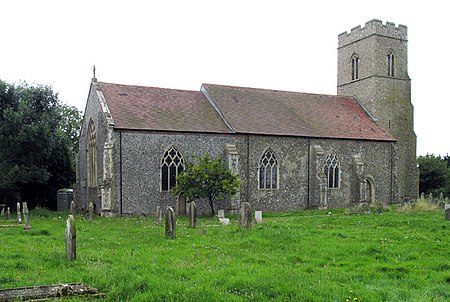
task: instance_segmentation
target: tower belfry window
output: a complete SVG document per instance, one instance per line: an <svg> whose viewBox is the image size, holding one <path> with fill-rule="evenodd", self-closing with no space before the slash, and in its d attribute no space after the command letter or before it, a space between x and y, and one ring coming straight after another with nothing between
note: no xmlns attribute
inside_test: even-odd
<svg viewBox="0 0 450 302"><path fill-rule="evenodd" d="M387 56L387 62L388 72L388 76L394 77L394 57L395 59L393 52L390 52Z"/></svg>
<svg viewBox="0 0 450 302"><path fill-rule="evenodd" d="M359 79L359 59L357 55L355 53L352 57L351 61L352 66L350 67L352 68L351 72L352 77L352 81L355 80Z"/></svg>

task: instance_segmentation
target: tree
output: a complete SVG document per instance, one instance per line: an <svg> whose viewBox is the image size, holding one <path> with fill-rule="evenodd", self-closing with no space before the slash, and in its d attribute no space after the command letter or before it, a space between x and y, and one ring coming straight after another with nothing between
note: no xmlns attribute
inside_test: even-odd
<svg viewBox="0 0 450 302"><path fill-rule="evenodd" d="M0 202L12 205L18 201L25 201L32 207L39 205L56 208L56 191L60 188L69 186L75 181L75 171L71 164L69 147L63 133L59 131L62 120L58 95L48 86L39 85L31 86L27 84L14 85L0 81L0 171Z"/></svg>
<svg viewBox="0 0 450 302"><path fill-rule="evenodd" d="M82 121L83 118L80 111L74 106L70 106L65 104L61 104L57 106L57 111L59 118L59 126L57 130L57 133L69 150L71 163L73 169L75 170L75 166L78 149L78 141L80 133Z"/></svg>
<svg viewBox="0 0 450 302"><path fill-rule="evenodd" d="M194 164L188 163L186 166L186 170L177 177L177 184L173 191L175 195L182 193L186 195L190 200L205 198L207 199L213 216L215 213L213 204L217 200L232 196L237 193L240 184L237 176L232 174L221 158L212 158L207 154L202 157L195 157L196 163Z"/></svg>
<svg viewBox="0 0 450 302"><path fill-rule="evenodd" d="M432 193L436 195L442 192L447 195L450 194L450 169L446 158L442 158L439 156L432 155L427 154L426 156L419 156L417 160L419 167L420 174L419 181L419 188L420 192L427 194Z"/></svg>

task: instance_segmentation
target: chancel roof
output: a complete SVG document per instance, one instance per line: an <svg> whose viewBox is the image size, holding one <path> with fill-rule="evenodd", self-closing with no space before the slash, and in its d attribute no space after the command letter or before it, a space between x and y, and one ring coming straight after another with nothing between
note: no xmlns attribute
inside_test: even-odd
<svg viewBox="0 0 450 302"><path fill-rule="evenodd" d="M394 141L394 138L378 125L354 98L347 97L250 88L207 84L202 85L201 91L192 91L114 84L98 82L97 87L102 91L116 128L122 129L139 130L252 134L347 139Z"/></svg>

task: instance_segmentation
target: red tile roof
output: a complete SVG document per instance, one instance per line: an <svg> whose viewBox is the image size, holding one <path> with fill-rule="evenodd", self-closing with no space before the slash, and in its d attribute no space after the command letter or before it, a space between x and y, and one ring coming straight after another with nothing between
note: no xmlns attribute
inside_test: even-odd
<svg viewBox="0 0 450 302"><path fill-rule="evenodd" d="M144 130L169 131L198 132L229 133L230 131L218 114L210 104L204 94L199 91L190 91L126 85L98 82L97 86L102 91L115 124L115 128L123 129Z"/></svg>
<svg viewBox="0 0 450 302"><path fill-rule="evenodd" d="M395 141L395 139L373 120L358 103L355 99L349 97L313 94L208 84L202 84L202 92L127 85L98 82L97 87L102 91L115 124L116 129L167 131L257 134L308 137Z"/></svg>
<svg viewBox="0 0 450 302"><path fill-rule="evenodd" d="M267 134L325 138L338 138L371 140L394 141L394 138L373 120L355 99L349 97L313 94L229 86L203 84L202 90L206 90L209 97L213 99L225 118L237 133Z"/></svg>

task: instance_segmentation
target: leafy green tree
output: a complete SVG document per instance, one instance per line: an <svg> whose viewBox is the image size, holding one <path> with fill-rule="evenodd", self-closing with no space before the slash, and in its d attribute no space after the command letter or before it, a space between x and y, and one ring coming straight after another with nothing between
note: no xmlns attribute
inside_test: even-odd
<svg viewBox="0 0 450 302"><path fill-rule="evenodd" d="M182 193L192 200L205 198L207 199L213 215L215 214L214 207L214 201L235 195L238 191L240 184L237 176L232 174L221 158L212 158L207 154L202 157L195 157L196 163L193 164L189 163L186 166L186 170L177 177L177 184L173 191L175 195Z"/></svg>
<svg viewBox="0 0 450 302"><path fill-rule="evenodd" d="M56 208L56 193L59 188L70 186L74 182L75 176L74 168L71 164L71 156L66 137L60 130L62 118L58 96L50 87L41 85L31 86L27 84L14 85L0 81L0 171L0 202L13 205L16 201L25 201L32 207L39 205L52 208Z"/></svg>
<svg viewBox="0 0 450 302"><path fill-rule="evenodd" d="M442 192L447 195L450 194L450 169L447 160L439 156L431 155L427 154L426 156L419 156L417 160L419 167L420 174L419 183L419 188L420 192L427 194L432 193L436 195Z"/></svg>
<svg viewBox="0 0 450 302"><path fill-rule="evenodd" d="M62 104L57 107L57 111L59 118L59 126L57 130L58 136L63 140L64 144L68 147L70 155L71 165L75 171L76 156L78 151L78 141L80 133L82 121L83 118L80 111L74 106L70 106L65 104Z"/></svg>

